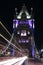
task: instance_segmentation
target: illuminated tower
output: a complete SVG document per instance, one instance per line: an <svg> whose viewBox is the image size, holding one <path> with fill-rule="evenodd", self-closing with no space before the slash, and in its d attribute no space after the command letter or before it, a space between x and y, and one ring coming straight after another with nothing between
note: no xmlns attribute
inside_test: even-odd
<svg viewBox="0 0 43 65"><path fill-rule="evenodd" d="M34 56L34 46L35 48L34 39L33 33L34 29L34 21L32 13L33 9L32 7L31 10L31 15L29 14L27 10L25 4L22 8L21 12L18 14L17 9L18 8L15 8L16 14L14 19L13 20L13 28L14 34L14 38L17 37L17 39L16 39L18 43L22 48L22 49L26 51L27 49L28 51L29 56Z"/></svg>

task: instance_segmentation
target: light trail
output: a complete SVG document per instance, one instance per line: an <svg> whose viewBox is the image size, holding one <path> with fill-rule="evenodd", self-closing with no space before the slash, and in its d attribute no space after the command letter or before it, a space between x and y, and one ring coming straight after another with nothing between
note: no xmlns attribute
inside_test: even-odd
<svg viewBox="0 0 43 65"><path fill-rule="evenodd" d="M20 49L15 45L12 43L1 34L0 35L3 39L4 39L10 44L16 48L20 51L22 50Z"/></svg>
<svg viewBox="0 0 43 65"><path fill-rule="evenodd" d="M8 33L11 37L10 41L6 39L3 35L0 35L9 43L6 48L3 52L3 53L1 53L2 55L5 51L6 53L6 51L9 47L11 45L18 49L20 51L22 51L22 47L18 44L16 40L14 38L15 43L21 48L19 49L18 47L11 43L12 40L14 35L14 31L11 36L10 32L7 30L7 29L1 22L0 20L0 23L2 26ZM23 53L22 55L24 55ZM8 41L9 41L10 42L8 42Z"/></svg>
<svg viewBox="0 0 43 65"><path fill-rule="evenodd" d="M28 59L28 57L26 55L24 58L23 56L19 62L14 64L15 65L22 65L24 61Z"/></svg>
<svg viewBox="0 0 43 65"><path fill-rule="evenodd" d="M9 47L11 44L9 43L5 50L4 49L3 53L6 52L6 51ZM10 40L10 42L12 42L13 36L15 34L12 34L12 36Z"/></svg>
<svg viewBox="0 0 43 65"><path fill-rule="evenodd" d="M10 65L14 64L15 65L19 65L23 64L24 61L28 59L28 58L29 57L25 56L23 57L22 57L10 59L3 61L0 62L0 65Z"/></svg>
<svg viewBox="0 0 43 65"><path fill-rule="evenodd" d="M1 20L0 23L2 26L7 32L11 37L11 35L10 33L5 26L1 23Z"/></svg>
<svg viewBox="0 0 43 65"><path fill-rule="evenodd" d="M7 32L11 37L10 41L12 41L14 35L14 31L11 36L10 32L7 30L7 28L2 24L1 20L0 23L2 26ZM22 49L20 45L19 45L15 39L14 38L15 43ZM9 48L10 44L6 47L6 50Z"/></svg>

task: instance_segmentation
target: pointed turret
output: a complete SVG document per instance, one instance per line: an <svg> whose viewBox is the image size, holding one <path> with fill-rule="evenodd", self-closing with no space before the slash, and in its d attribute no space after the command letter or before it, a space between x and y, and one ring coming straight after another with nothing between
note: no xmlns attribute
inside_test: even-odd
<svg viewBox="0 0 43 65"><path fill-rule="evenodd" d="M31 15L28 12L26 8L25 4L22 6L22 9L18 15L17 8L15 8L16 16L17 19L20 19L23 18L24 19L26 17L26 19L30 19L31 18ZM24 17L24 18L23 18Z"/></svg>

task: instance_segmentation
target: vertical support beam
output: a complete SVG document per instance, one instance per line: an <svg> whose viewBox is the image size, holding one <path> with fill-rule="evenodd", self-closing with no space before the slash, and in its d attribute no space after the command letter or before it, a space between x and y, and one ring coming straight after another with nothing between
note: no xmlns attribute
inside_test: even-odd
<svg viewBox="0 0 43 65"><path fill-rule="evenodd" d="M15 50L16 49L12 48L12 51L11 55L14 56L15 54Z"/></svg>
<svg viewBox="0 0 43 65"><path fill-rule="evenodd" d="M33 28L34 20L32 18L32 37L31 41L32 49L32 57L36 56L35 55L35 47L34 36L34 29Z"/></svg>

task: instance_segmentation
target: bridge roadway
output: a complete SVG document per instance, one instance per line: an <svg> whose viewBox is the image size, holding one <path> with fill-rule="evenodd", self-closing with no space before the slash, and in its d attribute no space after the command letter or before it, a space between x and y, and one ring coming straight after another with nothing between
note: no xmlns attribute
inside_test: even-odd
<svg viewBox="0 0 43 65"><path fill-rule="evenodd" d="M12 57L0 57L0 65L22 65L25 60L27 60L28 57L26 56L22 57L18 57L20 58Z"/></svg>
<svg viewBox="0 0 43 65"><path fill-rule="evenodd" d="M43 62L39 61L41 60L35 59L35 60L31 58L32 59L28 59L28 61L26 56L25 56L23 57L18 57L20 58L12 57L0 57L0 65L22 65L25 60L27 60L26 62L26 65L43 65Z"/></svg>

